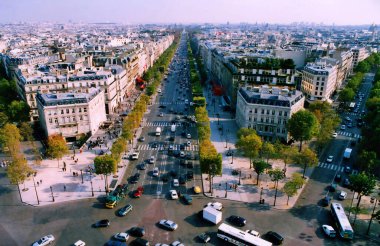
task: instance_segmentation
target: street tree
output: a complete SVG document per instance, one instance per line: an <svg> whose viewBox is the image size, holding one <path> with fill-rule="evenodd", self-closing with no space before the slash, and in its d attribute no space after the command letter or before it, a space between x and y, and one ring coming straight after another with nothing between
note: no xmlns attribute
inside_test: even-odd
<svg viewBox="0 0 380 246"><path fill-rule="evenodd" d="M2 128L9 120L8 116L3 112L0 112L0 128Z"/></svg>
<svg viewBox="0 0 380 246"><path fill-rule="evenodd" d="M285 145L281 145L281 148L277 151L279 151L279 156L282 161L283 159L284 165L284 170L286 170L287 166L287 164L291 163L293 161L293 157L298 153L298 150L294 147Z"/></svg>
<svg viewBox="0 0 380 246"><path fill-rule="evenodd" d="M109 189L108 184L108 175L109 175L115 172L117 168L116 166L117 164L114 158L110 155L101 155L103 156L99 156L95 157L94 161L95 173L97 174L101 174L105 176L105 190L107 194Z"/></svg>
<svg viewBox="0 0 380 246"><path fill-rule="evenodd" d="M379 160L377 160L377 157L376 152L363 150L359 156L358 161L357 163L361 170L365 172L370 174L373 173L379 164Z"/></svg>
<svg viewBox="0 0 380 246"><path fill-rule="evenodd" d="M299 149L299 151L302 151L302 145L304 141L308 141L309 140L314 136L315 136L318 131L319 128L317 119L314 115L314 114L306 110L301 110L292 115L288 122L287 127L290 134L295 140L300 142Z"/></svg>
<svg viewBox="0 0 380 246"><path fill-rule="evenodd" d="M23 101L21 101L13 100L8 107L8 115L11 121L13 122L17 122L28 121L29 117L29 113L30 109L27 103Z"/></svg>
<svg viewBox="0 0 380 246"><path fill-rule="evenodd" d="M65 155L69 153L69 150L66 143L65 139L62 135L58 134L55 134L50 136L49 135L47 144L48 146L47 151L47 155L53 158L57 159L58 165L58 169L59 167L59 162L63 157Z"/></svg>
<svg viewBox="0 0 380 246"><path fill-rule="evenodd" d="M245 137L252 134L256 134L256 131L254 129L250 128L240 128L237 133L237 138L239 139L243 137Z"/></svg>
<svg viewBox="0 0 380 246"><path fill-rule="evenodd" d="M21 122L18 128L23 140L26 141L33 141L33 129L30 124L31 123L25 122Z"/></svg>
<svg viewBox="0 0 380 246"><path fill-rule="evenodd" d="M354 222L355 224L357 214L361 200L362 196L367 196L371 194L376 185L376 181L373 175L371 174L367 174L364 172L362 172L357 174L349 176L350 186L350 187L354 192L358 193L358 200L356 205L356 209Z"/></svg>
<svg viewBox="0 0 380 246"><path fill-rule="evenodd" d="M270 170L269 171L269 176L270 176L272 181L274 181L275 185L275 195L273 207L274 206L276 205L277 194L278 190L278 185L279 181L285 178L285 174L282 169L277 168L276 169Z"/></svg>
<svg viewBox="0 0 380 246"><path fill-rule="evenodd" d="M208 174L209 183L210 187L210 192L212 192L212 180L215 175L220 175L222 172L222 158L221 154L218 154L214 146L211 142L210 140L205 140L201 142L200 141L199 150L199 156L201 172L204 173Z"/></svg>
<svg viewBox="0 0 380 246"><path fill-rule="evenodd" d="M273 157L276 152L273 144L269 143L271 142L264 141L262 145L260 153L263 156L261 157L265 157L266 159L267 164L269 164L269 159Z"/></svg>
<svg viewBox="0 0 380 246"><path fill-rule="evenodd" d="M297 194L297 187L295 183L291 180L287 182L286 182L282 190L287 196L287 204L285 205L289 205L288 204L290 197L292 197Z"/></svg>
<svg viewBox="0 0 380 246"><path fill-rule="evenodd" d="M115 160L117 163L120 162L121 156L124 152L126 152L127 147L126 149L127 144L126 140L123 138L119 138L112 144L111 151L111 155Z"/></svg>
<svg viewBox="0 0 380 246"><path fill-rule="evenodd" d="M345 87L347 88L342 89L339 93L339 100L345 108L349 102L353 101L353 100L355 96L355 91L351 88Z"/></svg>
<svg viewBox="0 0 380 246"><path fill-rule="evenodd" d="M36 171L35 171L28 165L26 160L23 155L17 155L19 156L14 156L10 164L7 169L7 175L9 179L11 184L17 185L21 201L22 199L21 194L19 186L20 184L24 183L24 190L25 188L25 180L32 174L33 176Z"/></svg>
<svg viewBox="0 0 380 246"><path fill-rule="evenodd" d="M300 173L296 172L292 174L292 176L291 180L296 187L298 189L303 188L301 187L305 184L305 180Z"/></svg>
<svg viewBox="0 0 380 246"><path fill-rule="evenodd" d="M317 165L318 163L318 159L317 155L312 149L308 148L304 148L301 152L299 152L293 156L293 160L295 164L304 166L303 167L303 173L302 177L304 178L307 167L312 167Z"/></svg>
<svg viewBox="0 0 380 246"><path fill-rule="evenodd" d="M257 184L259 187L259 178L262 173L264 173L265 170L269 168L270 164L269 166L267 162L260 160L256 160L258 161L253 161L253 167L257 175Z"/></svg>
<svg viewBox="0 0 380 246"><path fill-rule="evenodd" d="M16 126L16 125L10 123L6 123L0 130L0 142L3 148L3 149L7 148L11 156L16 156L19 154L20 146L21 134L20 136L19 130Z"/></svg>
<svg viewBox="0 0 380 246"><path fill-rule="evenodd" d="M255 133L254 133L244 136L243 134L237 141L235 145L238 151L242 153L244 156L249 158L250 162L250 168L252 168L252 162L259 154L259 152L262 146L262 141L260 137Z"/></svg>

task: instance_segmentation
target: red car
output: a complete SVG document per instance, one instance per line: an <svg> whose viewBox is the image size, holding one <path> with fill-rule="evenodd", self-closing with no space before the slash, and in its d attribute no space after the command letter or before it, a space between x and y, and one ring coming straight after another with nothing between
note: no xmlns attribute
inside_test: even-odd
<svg viewBox="0 0 380 246"><path fill-rule="evenodd" d="M141 196L143 193L144 192L144 188L141 186L139 186L133 193L133 197L136 198L142 197Z"/></svg>

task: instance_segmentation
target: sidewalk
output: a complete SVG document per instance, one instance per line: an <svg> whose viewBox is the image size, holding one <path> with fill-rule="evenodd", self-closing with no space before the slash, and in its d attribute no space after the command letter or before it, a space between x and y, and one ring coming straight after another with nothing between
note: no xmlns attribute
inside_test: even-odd
<svg viewBox="0 0 380 246"><path fill-rule="evenodd" d="M209 115L211 131L211 140L218 152L222 154L222 158L223 167L221 176L217 176L213 177L212 194L210 190L210 184L207 173L202 175L204 192L205 196L251 203L263 206L273 206L275 193L274 184L271 180L268 174L264 174L260 175L260 186L255 185L257 176L253 169L249 169L249 159L241 156L237 152L235 145L237 139L236 135L238 128L234 118L231 118L230 112L223 112L218 102L219 98L212 95L211 88L208 88L203 90L208 104L207 108ZM303 169L297 166L287 165L286 178L279 182L275 209L289 209L293 207L303 189L299 189L297 195L290 198L287 206L287 195L280 191L284 185L291 177L292 173L297 172L302 173ZM285 164L280 160L270 160L269 163L275 168L283 169ZM308 169L305 176L308 177L312 173L312 169ZM229 150L233 150L233 156L226 155ZM265 199L265 205L259 203L260 199ZM237 175L232 174L232 170L236 170Z"/></svg>

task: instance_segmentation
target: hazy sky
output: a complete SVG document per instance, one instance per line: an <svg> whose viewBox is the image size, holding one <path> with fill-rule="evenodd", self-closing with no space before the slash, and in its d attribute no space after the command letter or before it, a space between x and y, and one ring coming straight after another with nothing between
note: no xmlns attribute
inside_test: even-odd
<svg viewBox="0 0 380 246"><path fill-rule="evenodd" d="M77 22L118 22L135 24L140 23L202 23L206 22L217 23L237 23L241 22L260 23L264 22L273 23L310 22L341 25L342 24L368 24L375 23L380 24L380 0L0 0L0 23L24 21L43 21L66 22L70 20Z"/></svg>

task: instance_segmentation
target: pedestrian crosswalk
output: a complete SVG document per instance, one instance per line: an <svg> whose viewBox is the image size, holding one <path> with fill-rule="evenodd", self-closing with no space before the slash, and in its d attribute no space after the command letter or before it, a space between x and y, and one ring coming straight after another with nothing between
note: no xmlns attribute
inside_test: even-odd
<svg viewBox="0 0 380 246"><path fill-rule="evenodd" d="M142 145L138 145L137 148L139 150L156 150L160 151L163 150L167 150L169 146L167 145L162 144L158 144L156 148L149 144L140 144ZM185 147L184 151L198 151L198 146L196 145L190 145ZM178 144L174 144L173 146L173 150L180 150L180 145Z"/></svg>
<svg viewBox="0 0 380 246"><path fill-rule="evenodd" d="M328 169L335 171L342 172L344 171L344 166L340 166L336 164L331 163L319 162L318 165L318 167Z"/></svg>
<svg viewBox="0 0 380 246"><path fill-rule="evenodd" d="M169 126L173 125L174 123L162 121L154 121L152 122L144 122L144 126L153 126L158 127L158 126L162 127ZM184 126L184 124L180 122L176 122L175 125L179 127L182 126ZM195 123L186 123L188 124L186 125L191 127L195 126Z"/></svg>
<svg viewBox="0 0 380 246"><path fill-rule="evenodd" d="M360 138L360 134L358 134L342 131L341 131L336 132L340 135L350 137L356 138Z"/></svg>

